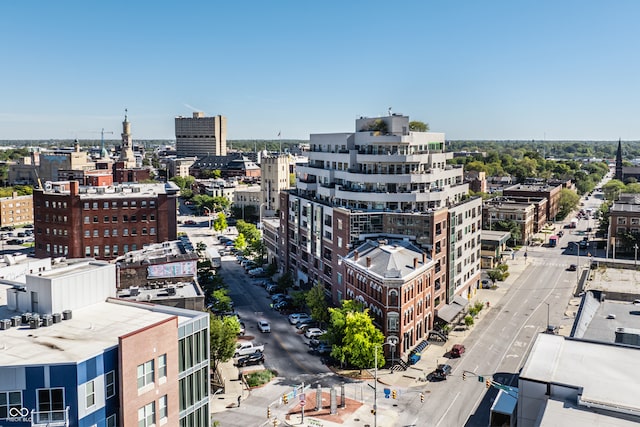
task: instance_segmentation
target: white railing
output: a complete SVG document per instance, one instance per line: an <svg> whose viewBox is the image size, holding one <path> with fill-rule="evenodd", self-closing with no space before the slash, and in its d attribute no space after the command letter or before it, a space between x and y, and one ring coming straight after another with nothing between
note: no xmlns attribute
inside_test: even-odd
<svg viewBox="0 0 640 427"><path fill-rule="evenodd" d="M67 408L63 410L45 411L31 411L31 427L69 427L69 407L65 407Z"/></svg>

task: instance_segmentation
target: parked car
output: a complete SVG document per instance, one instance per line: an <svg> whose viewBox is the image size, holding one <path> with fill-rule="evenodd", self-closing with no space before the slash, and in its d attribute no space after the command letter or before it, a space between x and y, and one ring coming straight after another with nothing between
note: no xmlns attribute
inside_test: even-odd
<svg viewBox="0 0 640 427"><path fill-rule="evenodd" d="M194 220L188 220L184 222L184 224L189 225L195 225L196 223L196 221Z"/></svg>
<svg viewBox="0 0 640 427"><path fill-rule="evenodd" d="M446 364L439 364L435 371L432 374L432 378L438 380L446 380L448 376L449 375L450 375L452 371L452 367L450 365Z"/></svg>
<svg viewBox="0 0 640 427"><path fill-rule="evenodd" d="M285 298L286 296L285 294L281 293L277 293L272 295L271 294L271 299L272 303L276 303Z"/></svg>
<svg viewBox="0 0 640 427"><path fill-rule="evenodd" d="M266 277L267 275L266 271L264 271L264 269L260 267L248 271L250 272L248 273L250 277L258 278L261 277Z"/></svg>
<svg viewBox="0 0 640 427"><path fill-rule="evenodd" d="M317 322L316 322L311 319L307 319L309 320L303 320L296 323L296 329L303 331L304 331L308 328L312 328L317 326Z"/></svg>
<svg viewBox="0 0 640 427"><path fill-rule="evenodd" d="M244 322L240 322L240 330L239 335L245 335L246 330Z"/></svg>
<svg viewBox="0 0 640 427"><path fill-rule="evenodd" d="M545 331L545 333L554 335L558 334L559 328L558 326L552 325L547 325L547 327Z"/></svg>
<svg viewBox="0 0 640 427"><path fill-rule="evenodd" d="M308 319L312 319L311 318L307 313L293 313L288 316L288 319L289 323L293 325L302 320Z"/></svg>
<svg viewBox="0 0 640 427"><path fill-rule="evenodd" d="M260 321L258 321L257 324L258 330L262 333L270 333L271 331L269 322L262 320Z"/></svg>
<svg viewBox="0 0 640 427"><path fill-rule="evenodd" d="M264 353L260 352L256 352L243 357L242 357L238 359L237 364L238 367L260 364L264 362Z"/></svg>
<svg viewBox="0 0 640 427"><path fill-rule="evenodd" d="M577 269L577 265L575 264L571 264L568 268L567 270L570 271L576 271Z"/></svg>
<svg viewBox="0 0 640 427"><path fill-rule="evenodd" d="M321 336L325 334L327 332L323 330L318 328L310 328L305 331L305 337L310 339L311 338L316 338Z"/></svg>
<svg viewBox="0 0 640 427"><path fill-rule="evenodd" d="M332 350L332 346L327 343L322 343L315 348L315 352L319 355L328 355L330 354Z"/></svg>
<svg viewBox="0 0 640 427"><path fill-rule="evenodd" d="M465 351L465 346L462 344L454 344L450 352L451 357L455 358L459 357L463 356L462 355Z"/></svg>
<svg viewBox="0 0 640 427"><path fill-rule="evenodd" d="M487 289L491 288L492 285L490 280L487 279L483 279L481 282L482 286L483 289Z"/></svg>
<svg viewBox="0 0 640 427"><path fill-rule="evenodd" d="M278 311L285 311L292 310L294 307L291 301L284 299L275 304L274 304L273 308Z"/></svg>

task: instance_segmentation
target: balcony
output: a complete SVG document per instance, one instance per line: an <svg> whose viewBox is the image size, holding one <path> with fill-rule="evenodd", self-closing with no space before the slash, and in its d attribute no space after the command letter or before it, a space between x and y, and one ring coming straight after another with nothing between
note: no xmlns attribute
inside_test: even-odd
<svg viewBox="0 0 640 427"><path fill-rule="evenodd" d="M69 406L64 410L42 411L31 411L31 427L69 427Z"/></svg>

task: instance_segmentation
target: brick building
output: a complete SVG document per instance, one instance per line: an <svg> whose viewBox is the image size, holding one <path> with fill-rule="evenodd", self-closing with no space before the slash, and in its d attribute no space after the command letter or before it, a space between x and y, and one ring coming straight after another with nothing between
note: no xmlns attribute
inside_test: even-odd
<svg viewBox="0 0 640 427"><path fill-rule="evenodd" d="M371 240L362 244L343 259L347 299L358 301L368 308L374 323L382 332L389 342L396 342L394 352L399 358L403 358L418 339L426 339L427 332L432 329L434 316L433 295L433 281L435 262L428 257L426 253L416 246L408 242L400 240Z"/></svg>
<svg viewBox="0 0 640 427"><path fill-rule="evenodd" d="M563 188L563 184L551 185L553 184L516 184L503 190L503 196L508 197L529 198L533 198L537 199L542 198L546 198L548 201L545 214L548 221L554 220L560 209L559 201L560 197L560 193Z"/></svg>
<svg viewBox="0 0 640 427"><path fill-rule="evenodd" d="M36 257L63 256L70 258L92 257L108 260L128 252L143 248L147 244L167 241L176 239L176 200L179 190L173 183L143 184L123 184L107 187L95 187L81 186L75 181L49 183L43 188L34 190Z"/></svg>

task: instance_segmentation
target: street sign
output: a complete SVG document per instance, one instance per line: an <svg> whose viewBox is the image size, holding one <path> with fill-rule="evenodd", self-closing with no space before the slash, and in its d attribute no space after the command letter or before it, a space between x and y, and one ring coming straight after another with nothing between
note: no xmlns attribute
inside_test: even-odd
<svg viewBox="0 0 640 427"><path fill-rule="evenodd" d="M388 388L384 388L384 394L386 399L389 399L390 397L391 390Z"/></svg>

